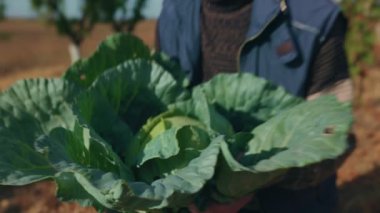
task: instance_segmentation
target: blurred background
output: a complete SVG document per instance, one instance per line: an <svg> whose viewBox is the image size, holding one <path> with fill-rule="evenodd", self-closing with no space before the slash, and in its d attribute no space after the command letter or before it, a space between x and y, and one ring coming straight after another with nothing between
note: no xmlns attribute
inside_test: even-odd
<svg viewBox="0 0 380 213"><path fill-rule="evenodd" d="M61 75L68 67L72 63L80 58L89 56L96 48L100 41L115 32L130 32L138 36L151 47L154 47L156 20L161 10L163 0L0 0L0 91L4 90L16 81L20 79L42 76L47 77L56 77ZM338 182L340 194L340 203L338 212L353 212L376 213L380 212L380 38L380 0L336 0L342 7L344 12L349 20L349 31L347 35L346 49L350 64L351 77L355 83L355 91L354 112L356 120L354 130L357 137L357 147L338 172ZM59 202L55 197L55 185L49 181L24 187L0 187L0 213L27 212L33 213L68 212L96 212L90 208L81 208L75 204Z"/></svg>

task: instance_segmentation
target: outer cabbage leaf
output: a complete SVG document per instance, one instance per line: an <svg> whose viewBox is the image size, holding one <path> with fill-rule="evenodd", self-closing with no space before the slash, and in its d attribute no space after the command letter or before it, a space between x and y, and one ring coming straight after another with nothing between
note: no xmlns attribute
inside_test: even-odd
<svg viewBox="0 0 380 213"><path fill-rule="evenodd" d="M100 75L107 70L127 60L141 58L148 59L151 57L149 48L144 44L142 40L130 34L116 34L109 37L104 41L100 44L98 48L92 56L87 59L80 60L68 69L64 75L64 78L81 86L86 88L90 86L95 79Z"/></svg>
<svg viewBox="0 0 380 213"><path fill-rule="evenodd" d="M171 59L170 58L169 56L164 53L160 52L154 52L152 56L152 60L153 60L158 64L161 66L171 74L179 83L185 87L191 86L190 85L190 81L186 75L185 73L177 62Z"/></svg>
<svg viewBox="0 0 380 213"><path fill-rule="evenodd" d="M233 145L226 143L222 144L222 151L224 158L223 164L216 177L218 190L223 194L228 196L235 197L243 195L262 187L274 184L285 178L288 171L293 168L303 168L317 164L325 160L334 159L345 153L349 148L349 144L347 141L347 134L350 129L352 121L351 108L348 103L340 103L333 97L328 96L309 102L305 102L275 116L256 128L252 132L252 138L246 137L241 137L232 141Z"/></svg>
<svg viewBox="0 0 380 213"><path fill-rule="evenodd" d="M97 79L89 90L94 90L106 98L114 110L131 128L133 132L137 132L149 117L155 116L167 110L169 104L185 99L188 95L186 90L174 79L172 75L153 62L145 60L132 60L124 63L108 71Z"/></svg>
<svg viewBox="0 0 380 213"><path fill-rule="evenodd" d="M110 147L90 129L77 125L74 132L72 132L61 129L54 130L51 135L44 137L37 141L37 151L44 155L56 171L55 178L58 184L58 196L65 200L74 200L79 202L83 205L94 205L100 207L121 211L144 210L168 207L186 206L194 194L201 190L204 185L213 175L220 149L220 144L223 138L216 138L211 143L199 156L191 160L186 167L177 170L165 177L157 180L149 184L147 183L134 181L130 172L112 151ZM73 191L74 187L78 190Z"/></svg>
<svg viewBox="0 0 380 213"><path fill-rule="evenodd" d="M133 140L134 136L129 126L118 116L118 112L113 108L106 98L94 90L89 91L85 92L78 96L74 104L74 111L80 118L82 123L86 123L92 127L95 130L97 134L110 144L115 152L120 156L124 156L125 152L128 148L128 143Z"/></svg>
<svg viewBox="0 0 380 213"><path fill-rule="evenodd" d="M232 136L234 133L233 127L227 119L216 111L215 107L209 103L202 88L197 88L193 90L191 99L173 104L169 106L170 109L178 112L198 120L204 124L207 128L210 133L213 131L219 134L228 136Z"/></svg>
<svg viewBox="0 0 380 213"><path fill-rule="evenodd" d="M36 152L29 144L24 141L20 141L15 139L0 137L0 149L3 150L0 154L0 185L7 185L20 186L51 178L55 175L55 171L44 157L44 156Z"/></svg>
<svg viewBox="0 0 380 213"><path fill-rule="evenodd" d="M44 134L48 134L53 129L57 127L63 127L69 129L74 128L75 118L71 109L71 105L73 98L78 92L77 88L66 81L59 79L35 79L29 80L19 81L9 89L0 95L0 146L4 151L0 153L0 184L5 185L23 185L50 178L55 172L43 156L34 151L34 143L37 138Z"/></svg>
<svg viewBox="0 0 380 213"><path fill-rule="evenodd" d="M55 171L55 180L58 186L58 195L62 200L71 201L76 201L85 206L90 205L99 208L103 208L95 198L85 190L84 186L79 183L76 178L70 175L72 172L77 173L83 173L89 175L95 175L111 173L122 179L129 180L134 180L132 172L124 164L108 144L90 129L77 123L72 132L61 128L56 128L47 136L43 136L35 142L35 151L45 157L51 166ZM87 171L95 171L95 173L90 173Z"/></svg>
<svg viewBox="0 0 380 213"><path fill-rule="evenodd" d="M287 93L283 88L275 86L269 82L263 79L248 73L238 73L236 74L221 74L213 78L209 81L195 88L195 90L202 89L206 96L208 101L215 106L216 110L230 121L236 132L244 131L248 131L284 110L288 109L300 103L302 100Z"/></svg>
<svg viewBox="0 0 380 213"><path fill-rule="evenodd" d="M52 129L59 127L72 128L74 124L74 116L71 109L71 105L73 98L78 92L77 88L66 81L58 79L51 80L43 79L34 79L32 80L26 80L17 82L15 85L0 95L0 136L8 138L14 138L20 141L26 141L30 144L43 133L47 133Z"/></svg>

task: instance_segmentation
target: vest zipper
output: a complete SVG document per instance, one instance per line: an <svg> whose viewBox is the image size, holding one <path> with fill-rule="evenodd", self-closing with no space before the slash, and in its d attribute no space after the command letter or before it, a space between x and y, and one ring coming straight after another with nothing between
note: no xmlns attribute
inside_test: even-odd
<svg viewBox="0 0 380 213"><path fill-rule="evenodd" d="M244 47L247 43L251 42L261 35L268 26L282 13L286 13L288 7L287 6L286 0L281 0L280 3L280 11L275 14L264 26L260 31L253 36L245 40L241 46L239 47L237 57L237 71L240 72L241 72L240 67L240 62L241 52Z"/></svg>

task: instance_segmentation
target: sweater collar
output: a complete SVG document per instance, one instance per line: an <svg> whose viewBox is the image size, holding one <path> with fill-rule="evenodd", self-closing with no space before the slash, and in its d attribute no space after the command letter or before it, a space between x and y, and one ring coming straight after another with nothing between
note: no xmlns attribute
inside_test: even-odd
<svg viewBox="0 0 380 213"><path fill-rule="evenodd" d="M251 22L246 37L247 39L253 37L263 31L267 26L277 15L281 13L281 2L284 0L253 0L252 5ZM201 2L204 1L212 1L214 5L216 3L220 4L223 2L232 2L235 0L196 0L199 11L202 4Z"/></svg>
<svg viewBox="0 0 380 213"><path fill-rule="evenodd" d="M253 0L202 0L202 4L205 8L206 6L208 10L216 11L227 12L237 10L243 7L248 4L252 3Z"/></svg>

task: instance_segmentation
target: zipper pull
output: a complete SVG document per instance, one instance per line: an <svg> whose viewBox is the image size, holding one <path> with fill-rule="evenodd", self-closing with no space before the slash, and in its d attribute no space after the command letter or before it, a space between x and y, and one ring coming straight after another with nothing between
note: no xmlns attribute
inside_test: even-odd
<svg viewBox="0 0 380 213"><path fill-rule="evenodd" d="M280 8L281 12L284 12L282 13L286 12L288 7L287 6L286 0L281 0L280 4Z"/></svg>

